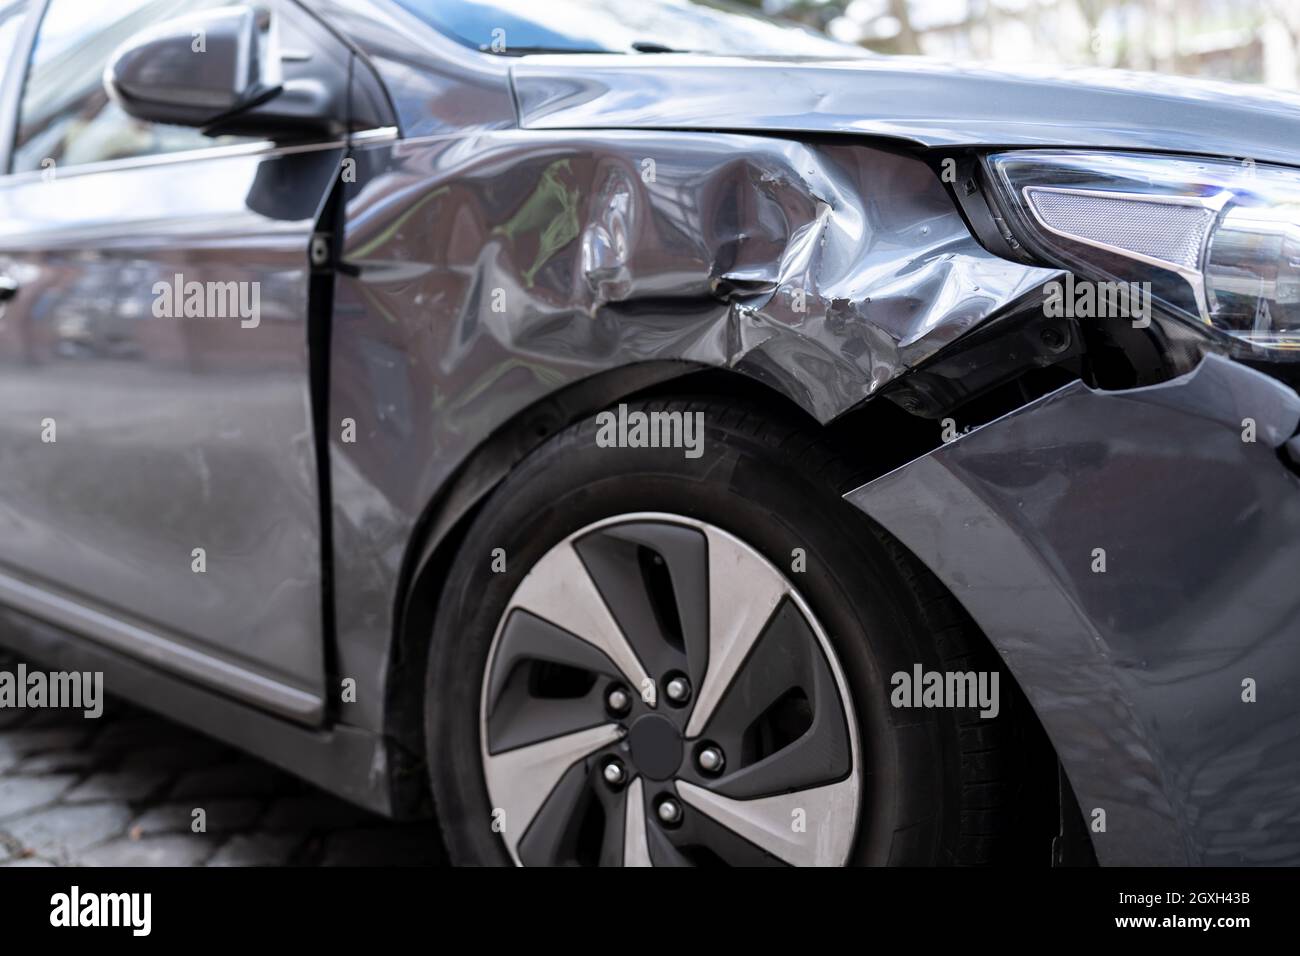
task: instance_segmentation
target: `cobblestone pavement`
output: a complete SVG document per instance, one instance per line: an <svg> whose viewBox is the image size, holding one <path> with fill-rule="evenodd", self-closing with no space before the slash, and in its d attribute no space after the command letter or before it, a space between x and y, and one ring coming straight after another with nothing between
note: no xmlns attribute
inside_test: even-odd
<svg viewBox="0 0 1300 956"><path fill-rule="evenodd" d="M151 713L110 698L100 719L85 719L80 711L0 709L0 866L84 865L89 866L399 865L440 864L444 859L434 824L396 824L348 804L263 763ZM192 831L195 808L206 814L206 833ZM0 670L14 672L17 662L0 650Z"/></svg>

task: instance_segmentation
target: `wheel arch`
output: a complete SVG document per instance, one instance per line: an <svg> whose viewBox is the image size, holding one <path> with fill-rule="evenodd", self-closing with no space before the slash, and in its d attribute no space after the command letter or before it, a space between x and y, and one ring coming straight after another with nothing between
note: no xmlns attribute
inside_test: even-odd
<svg viewBox="0 0 1300 956"><path fill-rule="evenodd" d="M940 446L940 423L910 415L890 401L868 401L823 425L792 399L765 382L733 370L677 361L648 362L594 375L523 408L481 442L424 510L406 547L396 601L395 624L385 677L385 723L389 740L395 742L392 780L404 793L395 793L394 806L411 812L429 802L422 713L427 646L450 566L471 524L495 488L530 453L574 423L618 402L661 396L688 394L742 396L764 410L797 419L811 432L831 441L856 467L853 479L838 491L842 494ZM1044 793L1058 799L1057 758L1051 743L1042 734ZM1068 795L1068 784L1051 813L1058 814ZM1034 708L1016 687L1032 716Z"/></svg>
<svg viewBox="0 0 1300 956"><path fill-rule="evenodd" d="M522 408L481 441L448 480L426 504L405 547L394 603L393 625L384 678L384 728L389 743L394 815L409 816L424 812L429 802L424 753L422 707L427 645L449 567L472 521L490 494L521 460L567 427L607 405L710 370L693 362L663 359L600 372L550 394ZM738 373L725 373L732 378L747 380Z"/></svg>

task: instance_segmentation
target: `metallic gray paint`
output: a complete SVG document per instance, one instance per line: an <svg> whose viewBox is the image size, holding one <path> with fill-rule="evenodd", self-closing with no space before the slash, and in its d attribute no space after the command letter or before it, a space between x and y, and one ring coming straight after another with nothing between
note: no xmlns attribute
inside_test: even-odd
<svg viewBox="0 0 1300 956"><path fill-rule="evenodd" d="M148 628L132 622L130 613L125 611L108 613L60 593L61 588L55 583L43 582L38 586L0 572L0 600L6 607L29 614L105 645L132 655L165 671L223 691L247 703L308 723L319 718L321 709L320 697L266 677L258 671L231 663L221 657L193 648L184 633L164 632L155 625Z"/></svg>
<svg viewBox="0 0 1300 956"><path fill-rule="evenodd" d="M1013 146L1089 147L1207 154L1294 165L1300 133L1300 94L1245 85L1094 68L1062 70L1003 69L989 64L948 62L921 57L747 58L688 54L585 54L502 57L470 50L445 37L389 0L323 0L313 7L359 45L389 86L407 135L514 126L526 129L617 130L640 129L848 135L891 139L926 148Z"/></svg>
<svg viewBox="0 0 1300 956"><path fill-rule="evenodd" d="M1300 480L1280 462L1277 450L1300 425L1300 396L1276 380L1210 354L1194 372L1166 383L1122 392L1099 392L1075 382L846 495L920 557L966 607L1016 676L1057 749L1089 824L1095 807L1106 810L1107 832L1091 834L1099 862L1111 864L1300 864L1300 818L1296 814L1296 781L1300 779L1300 598ZM1258 683L1258 703L1242 702L1242 680L1249 677ZM1106 573L1092 572L1095 548L1106 549ZM1257 422L1257 442L1242 441L1245 418Z"/></svg>
<svg viewBox="0 0 1300 956"><path fill-rule="evenodd" d="M109 693L142 705L263 758L349 800L382 814L412 815L411 805L395 805L386 742L376 735L339 723L325 731L271 716L267 712L185 680L177 680L130 653L124 653L13 609L0 606L0 633L4 647L63 671L103 671Z"/></svg>
<svg viewBox="0 0 1300 956"><path fill-rule="evenodd" d="M314 721L322 716L323 669L319 514L308 395L306 329L309 236L344 152L335 144L315 148L174 158L172 162L107 164L61 172L49 181L33 175L0 178L0 272L18 281L20 291L0 309L0 569L29 585L51 587L50 615L62 599L129 622L135 630L176 646L174 659L214 659L203 674L230 693L256 699L287 716ZM153 313L155 282L172 283L179 272L188 281L260 283L260 324L245 329L238 318L159 318ZM290 690L276 705L237 677L250 671ZM194 548L206 549L207 573L191 571ZM42 420L56 421L57 443L41 442Z"/></svg>
<svg viewBox="0 0 1300 956"><path fill-rule="evenodd" d="M1300 116L1296 98L1113 75L1092 85L905 60L806 63L667 56L496 59L458 47L384 0L321 0L311 8L348 38L383 78L405 142L357 144L358 174L346 197L345 273L336 281L329 422L356 419L355 445L331 428L337 668L327 675L305 324L306 241L341 148L321 148L323 174L282 155L186 156L59 179L0 177L0 268L22 282L0 321L0 563L13 581L46 583L52 605L67 598L177 636L174 643L321 698L329 676L355 677L359 695L327 733L312 731L188 682L101 643L79 640L12 609L0 611L6 641L37 657L106 670L115 689L260 754L368 806L396 811L395 733L386 720L405 577L430 545L416 535L428 520L436 542L451 520L430 505L449 489L459 518L529 444L519 426L540 408L534 442L583 407L562 397L599 380L605 395L697 366L727 367L760 380L826 422L898 379L968 330L1010 308L1053 274L996 258L977 245L927 165L864 138L887 137L908 148L1013 145L1134 147L1293 162ZM1295 393L1212 356L1195 375L1163 387L1103 394L1073 384L850 495L934 568L988 632L1042 716L1086 810L1106 806L1111 829L1093 842L1106 862L1279 861L1300 858L1294 810L1296 662L1297 481L1274 452L1296 429ZM260 330L197 330L198 340L147 317L150 282L180 266L199 277L261 279L268 310ZM62 417L58 464L27 453L42 415ZM204 540L223 574L195 582L187 555ZM286 171L304 189L261 194L256 184ZM0 133L11 132L16 70L8 70ZM1260 679L1260 703L1240 705L1238 673ZM1089 575L1091 547L1108 546L1110 571ZM1261 422L1261 442L1241 444L1240 416ZM492 289L506 289L508 311L492 311ZM644 158L656 159L656 182L642 179ZM39 316L64 314L67 336ZM804 291L808 312L792 309L792 290ZM478 465L504 434L510 448Z"/></svg>
<svg viewBox="0 0 1300 956"><path fill-rule="evenodd" d="M1031 73L908 57L885 57L837 61L724 58L692 55L620 56L527 56L511 71L523 128L752 130L849 134L894 138L925 147L1010 146L1068 146L1200 153L1295 165L1300 134L1300 95L1245 86L1102 70ZM739 90L761 91L761 95L737 95Z"/></svg>
<svg viewBox="0 0 1300 956"><path fill-rule="evenodd" d="M336 285L330 407L335 420L356 420L355 443L332 436L331 457L340 669L373 682L395 627L401 569L415 529L427 506L485 438L557 390L604 372L653 361L731 368L764 382L824 422L839 415L974 326L1034 292L1053 272L998 259L974 241L936 175L919 159L859 145L818 146L755 137L664 133L574 134L503 131L418 139L357 149L357 184L347 195L344 270ZM372 686L357 701L364 726L381 727L382 686ZM643 179L646 159L654 160L654 182ZM494 311L494 290L502 290L504 311Z"/></svg>
<svg viewBox="0 0 1300 956"><path fill-rule="evenodd" d="M461 135L473 130L517 127L516 106L509 85L509 60L472 52L438 33L398 5L387 0L315 0L311 8L360 51L383 80L404 136Z"/></svg>

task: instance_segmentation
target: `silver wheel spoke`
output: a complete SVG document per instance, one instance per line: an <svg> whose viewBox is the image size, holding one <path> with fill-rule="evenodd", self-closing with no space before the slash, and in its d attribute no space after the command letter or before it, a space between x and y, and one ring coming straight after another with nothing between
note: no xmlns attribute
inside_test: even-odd
<svg viewBox="0 0 1300 956"><path fill-rule="evenodd" d="M713 713L776 607L789 590L786 582L764 559L729 535L710 528L707 532L709 579L709 659L703 684L699 691L686 730L686 737L695 737L702 733Z"/></svg>
<svg viewBox="0 0 1300 956"><path fill-rule="evenodd" d="M797 866L843 866L847 860L855 836L853 823L857 797L857 781L851 776L837 783L786 794L746 800L732 799L683 781L678 783L678 792L686 803L728 829L786 863Z"/></svg>
<svg viewBox="0 0 1300 956"><path fill-rule="evenodd" d="M485 778L497 808L504 811L504 829L502 833L512 856L516 856L518 844L541 807L563 775L573 764L595 751L620 739L623 733L616 724L606 724L485 757Z"/></svg>
<svg viewBox="0 0 1300 956"><path fill-rule="evenodd" d="M623 856L623 867L652 866L648 845L642 780L638 776L627 789L625 798Z"/></svg>
<svg viewBox="0 0 1300 956"><path fill-rule="evenodd" d="M636 654L614 619L577 553L570 543L566 542L550 551L529 573L521 583L508 609L522 608L569 632L600 650L613 662L638 694L643 693L648 676Z"/></svg>
<svg viewBox="0 0 1300 956"><path fill-rule="evenodd" d="M859 741L848 687L827 634L779 567L734 535L690 517L637 511L592 522L551 547L521 580L499 619L479 692L480 751L495 829L515 864L540 865L845 865L853 848L862 793Z"/></svg>

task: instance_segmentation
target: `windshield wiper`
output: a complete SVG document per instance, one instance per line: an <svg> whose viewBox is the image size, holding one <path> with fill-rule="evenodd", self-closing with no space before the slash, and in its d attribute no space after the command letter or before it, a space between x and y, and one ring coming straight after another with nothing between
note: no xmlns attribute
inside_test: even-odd
<svg viewBox="0 0 1300 956"><path fill-rule="evenodd" d="M616 54L623 51L609 49L552 46L540 45L518 46L508 46L502 50L493 50L489 44L480 44L478 48L481 52L504 56L519 56L539 54ZM675 48L656 41L635 41L629 45L634 52L652 54L665 53L685 53L690 51Z"/></svg>
<svg viewBox="0 0 1300 956"><path fill-rule="evenodd" d="M502 50L493 50L489 44L479 44L479 51L501 56L519 56L537 54L611 54L619 51L599 48L581 48L538 45L534 46L508 46Z"/></svg>
<svg viewBox="0 0 1300 956"><path fill-rule="evenodd" d="M646 53L684 53L689 51L676 48L654 41L636 41L631 44L631 48L637 52Z"/></svg>

